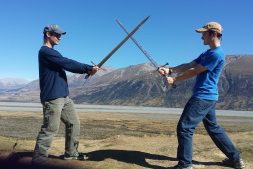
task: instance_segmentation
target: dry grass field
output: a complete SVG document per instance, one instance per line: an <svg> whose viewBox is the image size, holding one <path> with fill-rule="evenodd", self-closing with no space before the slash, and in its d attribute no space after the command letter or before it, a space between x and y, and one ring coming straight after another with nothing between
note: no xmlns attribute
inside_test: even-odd
<svg viewBox="0 0 253 169"><path fill-rule="evenodd" d="M123 113L84 113L80 113L81 127L81 138L79 147L79 151L87 154L90 158L86 161L78 161L74 164L80 166L80 168L103 169L149 169L147 168L160 169L171 168L177 163L176 158L177 141L176 134L176 126L179 116L163 114L145 114ZM16 142L15 152L26 152L29 159L30 158L34 147L36 137L42 122L42 117L41 113L35 112L0 112L0 151L12 151L14 145ZM219 117L219 122L225 129L233 141L242 153L242 156L246 163L246 169L253 169L252 155L253 153L253 118L233 117ZM197 129L194 138L194 169L228 169L229 167L222 166L221 161L226 157L216 147L207 134L201 124ZM52 148L50 150L50 155L57 158L63 154L64 150L64 127L61 125L59 133L53 142Z"/></svg>

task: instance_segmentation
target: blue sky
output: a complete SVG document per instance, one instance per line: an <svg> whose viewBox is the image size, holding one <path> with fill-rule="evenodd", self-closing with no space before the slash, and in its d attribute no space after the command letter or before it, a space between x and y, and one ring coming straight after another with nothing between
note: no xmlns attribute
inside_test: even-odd
<svg viewBox="0 0 253 169"><path fill-rule="evenodd" d="M149 20L133 35L160 65L169 62L171 66L191 61L208 48L202 44L201 35L193 31L210 21L218 21L223 25L224 29L222 45L226 54L253 54L252 32L253 30L253 14L252 10L253 2L250 0L178 0L52 0L2 0L0 6L0 20L1 24L0 29L1 34L0 57L0 78L12 77L33 80L38 78L38 64L37 57L38 51L42 44L42 32L45 25L53 23L59 24L67 33L62 39L59 46L54 47L64 56L78 61L84 63L90 64L90 61L97 63L115 47L126 35L117 24L114 19L119 19L125 26L129 30L133 29L145 16L150 16ZM148 62L146 58L132 42L128 41L115 53L105 65L117 68Z"/></svg>

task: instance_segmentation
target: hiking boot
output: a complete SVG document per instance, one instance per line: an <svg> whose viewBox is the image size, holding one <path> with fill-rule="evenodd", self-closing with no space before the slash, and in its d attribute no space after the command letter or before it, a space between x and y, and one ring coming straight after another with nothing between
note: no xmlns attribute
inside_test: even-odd
<svg viewBox="0 0 253 169"><path fill-rule="evenodd" d="M175 166L174 165L173 169L193 169L193 167L191 166L187 166L185 167L179 164Z"/></svg>
<svg viewBox="0 0 253 169"><path fill-rule="evenodd" d="M235 169L243 169L245 166L243 160L241 158L237 160L231 160L227 158L228 159L226 159L222 161L223 165L227 166L232 167Z"/></svg>
<svg viewBox="0 0 253 169"><path fill-rule="evenodd" d="M76 152L75 154L71 155L70 155L66 153L64 155L64 160L87 160L88 159L88 155L87 157L85 154Z"/></svg>

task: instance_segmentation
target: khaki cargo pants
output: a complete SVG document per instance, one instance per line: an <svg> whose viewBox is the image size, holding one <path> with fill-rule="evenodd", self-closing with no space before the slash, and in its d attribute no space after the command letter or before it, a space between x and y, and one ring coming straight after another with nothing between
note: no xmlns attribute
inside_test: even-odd
<svg viewBox="0 0 253 169"><path fill-rule="evenodd" d="M71 155L76 153L77 151L78 146L79 142L80 126L80 122L78 114L75 110L73 101L68 97L63 97L65 98L60 98L48 101L42 103L43 107L43 124L39 133L37 139L34 151L33 160L40 157L48 157L48 150L52 144L53 138L58 132L58 130L60 125L60 121L62 121L65 125L65 154Z"/></svg>

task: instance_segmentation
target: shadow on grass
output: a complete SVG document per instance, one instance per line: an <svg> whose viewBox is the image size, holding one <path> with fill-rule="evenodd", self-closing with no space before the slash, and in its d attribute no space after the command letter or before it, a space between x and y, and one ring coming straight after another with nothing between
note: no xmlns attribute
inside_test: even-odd
<svg viewBox="0 0 253 169"><path fill-rule="evenodd" d="M172 169L175 167L165 167L161 166L153 165L147 162L146 160L150 159L151 160L160 160L177 161L177 159L173 157L164 156L162 155L152 154L144 152L139 151L123 150L114 150L109 149L105 150L99 150L86 153L89 157L89 160L92 161L102 161L106 159L112 159L123 162L133 164L135 164L143 167L155 169ZM221 162L205 162L195 161L194 159L193 164L196 165L215 166L223 166Z"/></svg>
<svg viewBox="0 0 253 169"><path fill-rule="evenodd" d="M5 167L2 169L91 169L91 167L85 166L85 162L78 161L74 160L68 161L64 160L60 157L51 155L47 158L35 164L32 164L32 158L33 152L0 152L0 168ZM109 149L107 150L99 150L86 153L89 157L89 161L102 161L106 159L112 159L123 162L131 164L135 164L143 167L155 169L165 169L166 167L150 164L145 160L160 160L177 161L176 158L160 155L147 153L146 152L126 150L113 150ZM217 166L223 166L221 162L205 162L193 161L194 165ZM167 167L167 169L172 169L175 167Z"/></svg>
<svg viewBox="0 0 253 169"><path fill-rule="evenodd" d="M164 160L175 161L178 159L161 155L152 154L138 151L124 150L113 150L107 149L109 150L99 150L87 153L88 156L90 161L102 161L109 158L112 159L123 162L127 163L134 164L144 167L156 169L165 169L165 167L150 164L145 160L149 159L154 160Z"/></svg>
<svg viewBox="0 0 253 169"><path fill-rule="evenodd" d="M42 158L35 163L32 163L32 158L33 152L1 152L0 150L0 168L7 169L83 169L85 168L81 165L76 163L76 161L69 161L63 160L57 156L54 156L50 155L49 158Z"/></svg>

